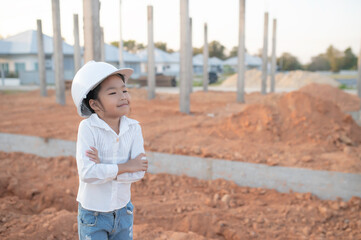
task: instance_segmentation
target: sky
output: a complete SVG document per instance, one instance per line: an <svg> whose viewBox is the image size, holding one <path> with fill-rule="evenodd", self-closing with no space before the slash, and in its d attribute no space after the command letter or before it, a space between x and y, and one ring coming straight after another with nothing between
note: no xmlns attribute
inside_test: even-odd
<svg viewBox="0 0 361 240"><path fill-rule="evenodd" d="M342 51L351 46L355 55L359 55L361 45L361 0L246 0L245 39L246 48L250 54L257 54L263 46L264 22L264 13L269 12L268 34L268 51L271 56L273 18L277 19L276 52L279 57L284 52L288 52L297 57L304 64L309 63L312 57L324 52L330 44ZM178 51L180 42L180 0L122 0L121 9L122 32L123 40L135 40L140 43L147 44L147 6L152 4L154 17L154 42L166 42L169 48ZM208 41L219 41L229 51L238 44L239 14L239 0L189 0L189 13L193 23L193 47L202 47L204 39L203 27L206 22L208 26ZM36 19L42 19L43 34L53 36L52 23L51 0L0 0L0 35L5 38L30 29L36 30ZM62 36L68 44L73 44L73 14L79 15L81 45L83 45L83 0L60 0L61 24ZM119 21L120 17L119 0L100 0L101 4L100 17L100 23L104 30L104 38L107 43L119 40L120 28Z"/></svg>

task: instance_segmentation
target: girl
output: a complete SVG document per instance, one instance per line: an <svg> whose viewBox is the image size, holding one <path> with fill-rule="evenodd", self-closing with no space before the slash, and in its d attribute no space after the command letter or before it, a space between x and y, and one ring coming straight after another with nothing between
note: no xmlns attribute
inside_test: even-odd
<svg viewBox="0 0 361 240"><path fill-rule="evenodd" d="M133 72L133 69L117 69L108 63L90 61L81 68L74 77L71 90L73 100L80 116L86 118L80 122L78 130L76 157L79 179L79 186L77 198L78 203L78 231L80 239L92 239L96 240L111 239L133 239L133 206L130 200L131 190L130 192L131 183L143 178L148 167L148 163L145 157L141 127L137 121L126 117L130 110L130 98L125 83Z"/></svg>

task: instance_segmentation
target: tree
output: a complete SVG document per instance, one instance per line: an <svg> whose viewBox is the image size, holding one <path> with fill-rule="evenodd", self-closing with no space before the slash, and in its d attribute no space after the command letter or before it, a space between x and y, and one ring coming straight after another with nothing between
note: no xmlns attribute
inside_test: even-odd
<svg viewBox="0 0 361 240"><path fill-rule="evenodd" d="M145 47L142 43L138 43L134 40L125 40L127 41L123 41L123 46L125 50L131 53L135 53L139 50L144 49ZM119 47L119 41L114 41L110 43L110 44L116 47Z"/></svg>
<svg viewBox="0 0 361 240"><path fill-rule="evenodd" d="M155 45L155 47L164 51L170 53L174 52L174 50L170 49L167 48L167 43L163 42L157 42L153 45Z"/></svg>
<svg viewBox="0 0 361 240"><path fill-rule="evenodd" d="M353 69L357 69L357 58L354 53L353 53L351 48L349 47L344 51L344 55L341 60L341 69L349 70Z"/></svg>
<svg viewBox="0 0 361 240"><path fill-rule="evenodd" d="M111 45L117 47L119 47L119 41L114 41L110 42Z"/></svg>
<svg viewBox="0 0 361 240"><path fill-rule="evenodd" d="M136 51L139 50L144 49L147 47L141 43L137 43L136 46Z"/></svg>
<svg viewBox="0 0 361 240"><path fill-rule="evenodd" d="M234 57L238 56L238 46L234 46L230 52L229 57Z"/></svg>
<svg viewBox="0 0 361 240"><path fill-rule="evenodd" d="M230 52L229 57L234 57L238 56L238 46L234 46ZM245 50L246 54L248 52L246 48Z"/></svg>
<svg viewBox="0 0 361 240"><path fill-rule="evenodd" d="M131 53L136 53L137 49L138 51L137 46L137 44L135 40L126 40L128 41L123 41L123 46L125 50Z"/></svg>
<svg viewBox="0 0 361 240"><path fill-rule="evenodd" d="M333 47L331 44L327 49L326 51L326 55L330 64L331 71L336 72L338 72L340 69L340 64L342 56L341 52Z"/></svg>
<svg viewBox="0 0 361 240"><path fill-rule="evenodd" d="M302 69L302 65L300 63L297 58L289 53L286 52L282 54L281 57L277 58L277 65L280 66L281 70L287 70L285 71L292 70Z"/></svg>
<svg viewBox="0 0 361 240"><path fill-rule="evenodd" d="M212 41L209 45L209 56L212 57L217 57L221 59L225 59L225 55L224 53L225 47L222 45L217 41Z"/></svg>
<svg viewBox="0 0 361 240"><path fill-rule="evenodd" d="M203 47L198 48L194 48L193 46L193 56L200 54L203 54Z"/></svg>
<svg viewBox="0 0 361 240"><path fill-rule="evenodd" d="M320 55L311 58L311 63L306 66L307 70L312 71L318 71L316 70L325 71L329 71L331 68L330 63L326 55L324 54L318 54Z"/></svg>

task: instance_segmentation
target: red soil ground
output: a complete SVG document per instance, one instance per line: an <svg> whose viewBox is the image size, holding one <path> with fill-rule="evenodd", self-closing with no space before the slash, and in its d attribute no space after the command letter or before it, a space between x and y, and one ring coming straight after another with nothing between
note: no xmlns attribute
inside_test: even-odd
<svg viewBox="0 0 361 240"><path fill-rule="evenodd" d="M186 240L225 239L229 240L250 239L361 239L361 199L354 197L346 202L340 200L334 201L323 201L309 194L290 193L285 194L270 190L240 187L233 183L223 180L207 181L181 176L175 176L164 174L153 175L148 173L143 180L132 185L132 200L135 206L134 240L154 240L159 239ZM38 239L77 239L77 226L76 219L77 204L75 200L77 192L78 180L75 158L69 157L43 158L34 155L19 153L6 153L0 152L0 169L6 170L0 172L0 239Z"/></svg>
<svg viewBox="0 0 361 240"><path fill-rule="evenodd" d="M141 122L146 150L274 165L357 173L361 173L361 129L346 112L359 110L360 99L334 88L324 91L327 87L320 85L312 85L295 92L263 95L258 93L246 94L246 104L236 103L236 94L221 92L197 92L191 94L191 115L179 113L178 95L158 94L155 100L148 101L145 89L131 89L132 105L131 117ZM144 240L163 239L187 240L222 239L361 239L361 198L354 197L348 201L323 201L309 194L290 193L285 194L270 190L240 187L224 180L204 181L182 176L173 176L165 174L147 174L144 180L132 185L132 199L136 208L135 216L134 239ZM43 158L30 154L0 152L0 230L0 239L77 239L76 206L78 180L75 159L71 157ZM77 115L68 91L66 106L56 105L54 91L49 91L49 97L42 98L38 91L23 93L0 93L0 132L13 133L71 140L76 141L77 128L81 118Z"/></svg>

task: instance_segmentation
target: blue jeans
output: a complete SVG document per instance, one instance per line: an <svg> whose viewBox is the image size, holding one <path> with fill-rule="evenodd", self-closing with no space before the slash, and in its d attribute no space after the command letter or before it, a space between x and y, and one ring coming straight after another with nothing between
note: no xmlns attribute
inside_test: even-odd
<svg viewBox="0 0 361 240"><path fill-rule="evenodd" d="M78 231L80 240L133 240L133 213L134 207L130 201L125 207L109 212L100 212L88 210L83 208L79 202L78 209Z"/></svg>

